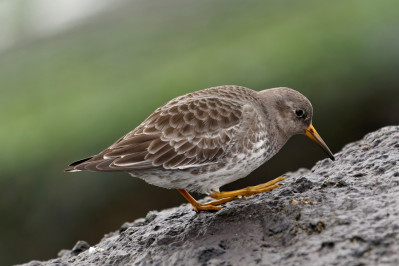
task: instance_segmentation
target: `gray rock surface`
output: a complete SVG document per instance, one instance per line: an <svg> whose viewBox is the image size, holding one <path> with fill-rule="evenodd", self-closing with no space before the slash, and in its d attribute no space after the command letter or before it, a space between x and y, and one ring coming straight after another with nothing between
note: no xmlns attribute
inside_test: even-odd
<svg viewBox="0 0 399 266"><path fill-rule="evenodd" d="M215 213L207 212L196 214L188 204L158 212L149 212L146 217L123 225L118 232L108 234L96 245L88 249L84 242L80 242L72 251L66 250L61 251L58 258L43 262L33 261L24 265L123 265L127 264L142 265L256 265L399 265L399 126L390 126L367 135L362 140L347 145L336 155L337 161L331 162L328 158L319 162L310 170L301 169L293 173L287 173L282 187L269 192L229 203L220 211Z"/></svg>

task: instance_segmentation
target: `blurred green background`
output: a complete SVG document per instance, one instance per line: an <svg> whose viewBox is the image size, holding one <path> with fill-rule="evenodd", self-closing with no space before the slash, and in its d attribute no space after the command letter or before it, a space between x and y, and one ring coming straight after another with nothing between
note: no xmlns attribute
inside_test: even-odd
<svg viewBox="0 0 399 266"><path fill-rule="evenodd" d="M394 0L276 1L204 0L70 1L66 8L63 1L3 0L0 4L0 87L0 139L1 143L0 164L0 265L52 258L63 248L71 249L76 241L82 239L93 245L106 233L117 229L123 223L143 216L150 210L176 206L186 201L175 191L158 188L122 173L64 173L63 169L71 162L97 153L134 128L160 105L181 94L217 85L236 84L258 90L285 85L300 91L312 101L315 110L314 125L334 153L338 152L344 144L359 139L366 133L386 125L399 124L399 2ZM227 190L260 183L289 171L311 166L326 155L315 145L303 136L294 136L275 158L246 178L221 189ZM65 24L57 20L64 16L70 19Z"/></svg>

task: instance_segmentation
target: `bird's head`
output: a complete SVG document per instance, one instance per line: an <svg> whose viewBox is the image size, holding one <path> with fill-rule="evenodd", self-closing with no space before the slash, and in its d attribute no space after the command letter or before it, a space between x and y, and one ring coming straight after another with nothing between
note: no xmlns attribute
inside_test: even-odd
<svg viewBox="0 0 399 266"><path fill-rule="evenodd" d="M262 100L268 119L276 119L275 124L277 128L285 138L285 142L292 136L298 134L304 134L316 143L327 153L331 160L335 160L335 159L331 151L312 125L313 108L309 100L300 93L292 89L283 87L269 89L258 92L259 95Z"/></svg>

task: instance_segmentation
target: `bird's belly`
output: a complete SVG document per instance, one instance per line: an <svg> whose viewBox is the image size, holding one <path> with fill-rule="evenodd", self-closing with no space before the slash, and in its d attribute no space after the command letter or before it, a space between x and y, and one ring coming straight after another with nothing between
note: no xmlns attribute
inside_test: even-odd
<svg viewBox="0 0 399 266"><path fill-rule="evenodd" d="M244 177L253 171L273 156L277 151L268 145L258 145L259 148L253 150L249 150L241 153L237 153L221 162L187 169L176 170L156 169L150 171L130 173L132 175L138 177L144 180L148 183L161 187L171 189L184 189L189 191L193 191L201 193L208 193L212 191L218 191L220 187Z"/></svg>

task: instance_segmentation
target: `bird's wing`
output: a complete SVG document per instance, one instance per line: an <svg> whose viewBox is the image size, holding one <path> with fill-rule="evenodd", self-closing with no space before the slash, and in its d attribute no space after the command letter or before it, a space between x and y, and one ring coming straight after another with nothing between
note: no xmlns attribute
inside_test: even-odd
<svg viewBox="0 0 399 266"><path fill-rule="evenodd" d="M67 170L120 171L130 171L138 169L145 169L159 167L166 169L181 169L199 166L217 161L227 153L234 143L233 135L238 130L243 119L243 103L230 99L207 96L209 97L187 99L183 101L172 101L159 108L134 130L127 134L101 153L86 160L79 161Z"/></svg>

